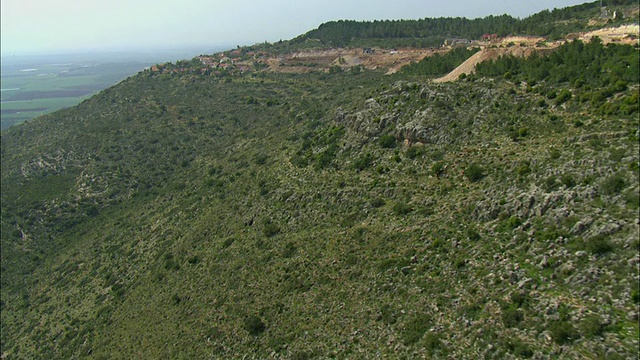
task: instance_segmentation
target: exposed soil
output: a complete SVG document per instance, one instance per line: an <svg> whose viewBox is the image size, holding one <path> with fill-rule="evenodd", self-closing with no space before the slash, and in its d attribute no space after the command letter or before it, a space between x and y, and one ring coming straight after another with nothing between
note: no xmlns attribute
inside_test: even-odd
<svg viewBox="0 0 640 360"><path fill-rule="evenodd" d="M439 53L445 53L448 49L414 49L410 48L393 50L387 49L373 49L373 53L366 53L361 49L348 49L340 48L336 49L315 51L307 51L288 54L280 58L272 58L267 60L270 70L275 72L292 73L303 73L320 69L327 71L331 66L338 66L342 68L350 68L356 66L361 66L367 69L387 69L387 73L393 73L399 70L403 66L413 62L421 61L424 57Z"/></svg>
<svg viewBox="0 0 640 360"><path fill-rule="evenodd" d="M352 49L341 48L326 50L313 50L291 53L279 58L272 58L265 60L271 71L285 73L305 73L318 70L327 71L334 65L346 69L356 66L361 66L367 69L384 69L389 74L395 73L402 67L413 62L417 62L428 56L445 53L451 50L451 46L442 48L422 49L409 48L397 49L384 49L374 48L371 53L365 53L362 48ZM606 28L586 33L572 34L562 41L548 42L543 37L523 36L517 36L507 37L489 42L480 42L476 43L482 50L474 55L447 75L435 80L437 82L456 81L462 73L468 75L474 72L478 63L507 55L526 57L536 52L547 52L573 39L579 39L583 41L589 41L597 35L605 44L610 43L637 44L639 37L639 25L627 25L613 28Z"/></svg>
<svg viewBox="0 0 640 360"><path fill-rule="evenodd" d="M599 37L605 44L612 43L617 43L633 45L638 44L639 33L640 29L638 25L628 25L614 28L606 28L590 32L570 35L567 40L549 43L545 43L545 39L538 37L508 37L501 40L500 44L504 45L515 44L520 44L515 46L490 48L485 48L472 56L450 73L440 78L435 80L435 82L448 82L457 80L463 74L468 75L474 72L476 65L482 62L495 59L501 56L510 55L518 57L527 57L536 52L548 52L569 40L574 39L579 39L586 42L590 41L595 36Z"/></svg>
<svg viewBox="0 0 640 360"><path fill-rule="evenodd" d="M468 75L474 72L476 65L484 61L496 59L502 56L512 55L518 57L526 57L530 56L537 51L544 50L542 49L537 50L533 47L514 46L506 48L486 48L481 50L472 56L451 72L443 77L433 80L436 82L448 82L457 80L462 74Z"/></svg>
<svg viewBox="0 0 640 360"><path fill-rule="evenodd" d="M626 25L613 28L614 27L600 29L590 32L579 34L579 39L583 41L589 41L596 36L600 38L605 44L612 43L617 43L633 45L638 44L638 40L640 37L640 27L637 23L633 25Z"/></svg>

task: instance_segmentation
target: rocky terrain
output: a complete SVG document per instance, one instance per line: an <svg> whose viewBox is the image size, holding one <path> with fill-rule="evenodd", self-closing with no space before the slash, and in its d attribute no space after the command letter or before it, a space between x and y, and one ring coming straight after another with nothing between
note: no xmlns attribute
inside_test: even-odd
<svg viewBox="0 0 640 360"><path fill-rule="evenodd" d="M375 47L372 55L361 50L301 50L277 57L265 49L239 49L149 69L73 107L1 132L1 256L0 347L2 359L141 358L368 359L372 358L627 359L637 358L640 264L638 76L638 47L571 42L536 57L501 60L495 54L526 54L528 46L517 44L481 50L473 61L487 56L497 60L451 82L434 82L444 74L389 71L399 64L431 54L426 50L387 52ZM453 64L446 50L432 57Z"/></svg>
<svg viewBox="0 0 640 360"><path fill-rule="evenodd" d="M328 71L331 66L346 69L360 67L366 69L386 69L387 74L393 74L406 65L437 54L444 54L454 48L450 46L443 46L439 48L429 48L425 49L413 48L387 49L380 48L362 49L337 48L286 53L278 57L267 57L264 61L268 66L270 71L284 73L306 73L320 69ZM529 56L534 53L546 53L568 41L575 39L588 42L594 37L600 38L605 44L614 43L636 45L640 36L640 31L638 25L625 25L616 27L610 27L588 32L569 34L566 39L551 41L543 37L529 36L510 36L489 41L474 41L471 47L477 47L482 50L449 74L435 80L439 82L456 81L461 74L469 75L473 73L476 64L504 56ZM251 61L237 63L247 66L251 66Z"/></svg>

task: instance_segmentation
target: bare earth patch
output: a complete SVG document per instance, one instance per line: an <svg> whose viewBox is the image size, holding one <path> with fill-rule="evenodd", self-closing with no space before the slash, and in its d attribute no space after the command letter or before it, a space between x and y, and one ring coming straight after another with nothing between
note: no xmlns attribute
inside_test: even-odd
<svg viewBox="0 0 640 360"><path fill-rule="evenodd" d="M373 53L365 53L362 48L352 49L339 48L329 50L307 51L292 53L279 58L271 58L266 61L271 71L275 72L290 73L303 73L311 71L322 70L328 71L331 66L338 66L342 68L350 68L356 66L361 66L367 69L387 69L388 73L393 73L399 70L402 66L422 60L424 57L448 51L447 49L415 49L411 48L395 49L373 49Z"/></svg>

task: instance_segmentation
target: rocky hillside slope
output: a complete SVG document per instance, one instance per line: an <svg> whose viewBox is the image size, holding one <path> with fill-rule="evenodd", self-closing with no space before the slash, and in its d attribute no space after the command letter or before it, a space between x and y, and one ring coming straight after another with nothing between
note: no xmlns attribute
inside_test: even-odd
<svg viewBox="0 0 640 360"><path fill-rule="evenodd" d="M18 125L1 134L0 295L0 354L3 359L221 358L288 359L339 358L523 358L624 359L637 357L640 254L638 81L637 48L577 44L555 55L555 61L576 60L559 68L548 62L510 64L523 71L506 74L496 64L495 76L472 76L456 82L434 83L429 77L386 70L285 72L259 71L212 74L189 69L203 67L202 59L145 71L71 108ZM595 57L598 67L577 62Z"/></svg>
<svg viewBox="0 0 640 360"><path fill-rule="evenodd" d="M2 346L4 358L220 357L337 358L402 357L537 357L632 356L637 349L638 259L638 127L637 117L597 116L553 105L508 83L481 82L433 84L370 73L319 75L268 75L229 82L204 77L135 77L73 108L2 133Z"/></svg>

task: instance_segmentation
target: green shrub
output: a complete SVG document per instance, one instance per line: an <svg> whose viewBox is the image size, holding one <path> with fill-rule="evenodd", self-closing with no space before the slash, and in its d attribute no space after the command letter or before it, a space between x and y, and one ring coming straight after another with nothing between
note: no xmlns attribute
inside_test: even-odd
<svg viewBox="0 0 640 360"><path fill-rule="evenodd" d="M431 150L429 157L434 161L439 161L443 160L445 155L445 151L442 149L433 149L435 150Z"/></svg>
<svg viewBox="0 0 640 360"><path fill-rule="evenodd" d="M283 258L291 258L296 253L297 249L296 245L292 242L288 242L285 246L283 250L282 249L282 254L281 254Z"/></svg>
<svg viewBox="0 0 640 360"><path fill-rule="evenodd" d="M388 166L379 165L375 168L375 172L378 174L384 174L390 172L390 170Z"/></svg>
<svg viewBox="0 0 640 360"><path fill-rule="evenodd" d="M252 335L256 336L262 334L266 329L266 325L260 317L253 315L244 318L244 328Z"/></svg>
<svg viewBox="0 0 640 360"><path fill-rule="evenodd" d="M619 162L623 159L626 154L626 149L622 148L611 149L610 152L609 159L614 162L618 163Z"/></svg>
<svg viewBox="0 0 640 360"><path fill-rule="evenodd" d="M198 255L194 255L188 258L188 263L194 265L200 262L201 261L201 257Z"/></svg>
<svg viewBox="0 0 640 360"><path fill-rule="evenodd" d="M568 344L579 338L580 336L574 326L567 321L559 320L551 323L549 327L549 330L551 334L551 338L560 345Z"/></svg>
<svg viewBox="0 0 640 360"><path fill-rule="evenodd" d="M502 311L502 319L505 326L510 328L519 326L519 325L524 319L524 314L521 310L514 307L510 307Z"/></svg>
<svg viewBox="0 0 640 360"><path fill-rule="evenodd" d="M291 165L292 164L297 167L302 168L306 167L309 163L309 162L308 158L302 155L298 154L295 155L290 158Z"/></svg>
<svg viewBox="0 0 640 360"><path fill-rule="evenodd" d="M533 352L526 344L521 341L516 337L510 337L505 341L504 345L511 353L519 358L529 358L533 356Z"/></svg>
<svg viewBox="0 0 640 360"><path fill-rule="evenodd" d="M520 218L513 216L512 216L505 222L505 226L508 230L512 230L522 225L522 221Z"/></svg>
<svg viewBox="0 0 640 360"><path fill-rule="evenodd" d="M445 246L445 241L440 238L436 238L431 244L431 248L436 249L438 249Z"/></svg>
<svg viewBox="0 0 640 360"><path fill-rule="evenodd" d="M293 360L307 360L312 359L315 357L313 353L314 352L308 351L298 350L293 352L290 359Z"/></svg>
<svg viewBox="0 0 640 360"><path fill-rule="evenodd" d="M619 174L614 174L603 181L601 185L601 189L604 194L609 195L614 195L619 193L626 187L626 182L623 176Z"/></svg>
<svg viewBox="0 0 640 360"><path fill-rule="evenodd" d="M604 333L605 327L600 320L599 316L589 316L582 321L579 327L582 334L586 337L590 337L599 336Z"/></svg>
<svg viewBox="0 0 640 360"><path fill-rule="evenodd" d="M477 230L473 228L467 228L466 233L469 240L473 241L477 241L481 239L481 236Z"/></svg>
<svg viewBox="0 0 640 360"><path fill-rule="evenodd" d="M597 138L593 138L588 141L588 144L592 149L597 150L601 150L604 146L605 148L606 144L603 139Z"/></svg>
<svg viewBox="0 0 640 360"><path fill-rule="evenodd" d="M523 138L529 135L529 129L527 127L523 127L519 129L518 128L517 134L518 138Z"/></svg>
<svg viewBox="0 0 640 360"><path fill-rule="evenodd" d="M625 191L624 198L627 205L627 206L633 209L638 209L640 205L640 197L636 191L632 189L626 192Z"/></svg>
<svg viewBox="0 0 640 360"><path fill-rule="evenodd" d="M613 251L613 246L611 242L607 239L606 235L599 235L594 237L593 237L588 240L586 245L588 250L595 255L603 255L612 251Z"/></svg>
<svg viewBox="0 0 640 360"><path fill-rule="evenodd" d="M470 164L464 171L464 176L467 177L470 181L475 182L479 181L485 177L484 173L484 169L480 166L476 164Z"/></svg>
<svg viewBox="0 0 640 360"><path fill-rule="evenodd" d="M434 163L431 167L431 173L435 176L439 177L443 175L445 170L445 166L444 163L439 161L439 162Z"/></svg>
<svg viewBox="0 0 640 360"><path fill-rule="evenodd" d="M361 171L370 167L373 163L373 156L369 153L366 154L361 156L355 160L353 164L353 168L358 171Z"/></svg>
<svg viewBox="0 0 640 360"><path fill-rule="evenodd" d="M555 160L560 158L561 154L560 150L557 149L557 148L553 148L549 150L549 154L550 158Z"/></svg>
<svg viewBox="0 0 640 360"><path fill-rule="evenodd" d="M529 174L530 174L531 171L530 166L528 161L521 164L516 168L516 172L519 177L523 177Z"/></svg>
<svg viewBox="0 0 640 360"><path fill-rule="evenodd" d="M415 159L417 157L422 156L423 153L422 148L415 146L413 146L408 149L407 148L406 154L407 158L411 159Z"/></svg>
<svg viewBox="0 0 640 360"><path fill-rule="evenodd" d="M424 347L428 350L429 354L432 354L442 346L442 340L441 342L442 335L438 333L430 332L428 333L427 333L424 339Z"/></svg>
<svg viewBox="0 0 640 360"><path fill-rule="evenodd" d="M431 325L431 320L429 316L425 314L418 314L412 319L407 322L402 333L402 339L405 345L410 345L414 344L420 340L428 330Z"/></svg>
<svg viewBox="0 0 640 360"><path fill-rule="evenodd" d="M264 223L263 234L268 237L271 237L277 235L281 230L278 224L275 223L270 220L265 220Z"/></svg>
<svg viewBox="0 0 640 360"><path fill-rule="evenodd" d="M179 305L182 300L182 299L179 295L174 293L172 297L172 303L175 305Z"/></svg>
<svg viewBox="0 0 640 360"><path fill-rule="evenodd" d="M381 312L380 318L385 324L389 325L393 325L397 320L400 315L400 312L394 309L391 305L386 304L381 307L380 313Z"/></svg>
<svg viewBox="0 0 640 360"><path fill-rule="evenodd" d="M371 205L373 208L377 208L381 207L385 205L385 203L384 199L380 198L376 198L372 200L371 201Z"/></svg>
<svg viewBox="0 0 640 360"><path fill-rule="evenodd" d="M97 206L96 205L92 205L88 207L86 212L87 216L91 217L95 217L98 215L99 211Z"/></svg>
<svg viewBox="0 0 640 360"><path fill-rule="evenodd" d="M568 188L571 188L575 186L576 184L573 174L572 174L566 173L568 174L563 174L560 179L561 183Z"/></svg>
<svg viewBox="0 0 640 360"><path fill-rule="evenodd" d="M223 249L227 248L232 245L235 241L235 238L231 237L225 239L221 245L222 250Z"/></svg>
<svg viewBox="0 0 640 360"><path fill-rule="evenodd" d="M555 175L551 175L544 180L543 187L545 191L550 192L558 189L559 185L558 179Z"/></svg>
<svg viewBox="0 0 640 360"><path fill-rule="evenodd" d="M530 298L529 294L521 292L516 292L511 295L511 299L512 305L518 308L520 308L528 306L530 299Z"/></svg>
<svg viewBox="0 0 640 360"><path fill-rule="evenodd" d="M331 74L335 74L342 73L343 71L343 70L340 66L336 65L329 67L329 73Z"/></svg>
<svg viewBox="0 0 640 360"><path fill-rule="evenodd" d="M254 163L257 165L264 165L267 161L269 156L263 153L259 153L261 154L256 154L254 158Z"/></svg>
<svg viewBox="0 0 640 360"><path fill-rule="evenodd" d="M396 202L393 207L393 212L397 215L405 215L409 213L413 210L411 206L404 202Z"/></svg>
<svg viewBox="0 0 640 360"><path fill-rule="evenodd" d="M171 270L176 271L180 269L180 265L178 263L174 258L172 254L168 253L164 255L165 262L163 267L167 270Z"/></svg>
<svg viewBox="0 0 640 360"><path fill-rule="evenodd" d="M396 138L393 136L389 134L384 134L386 135L382 135L379 139L379 145L383 148L394 148L396 145Z"/></svg>
<svg viewBox="0 0 640 360"><path fill-rule="evenodd" d="M565 89L564 89L560 91L555 100L555 105L557 106L562 104L571 99L572 95L570 91Z"/></svg>
<svg viewBox="0 0 640 360"><path fill-rule="evenodd" d="M317 155L316 155L314 167L319 170L319 169L323 169L329 167L333 161L336 155L335 154L336 149L334 147L330 147Z"/></svg>

